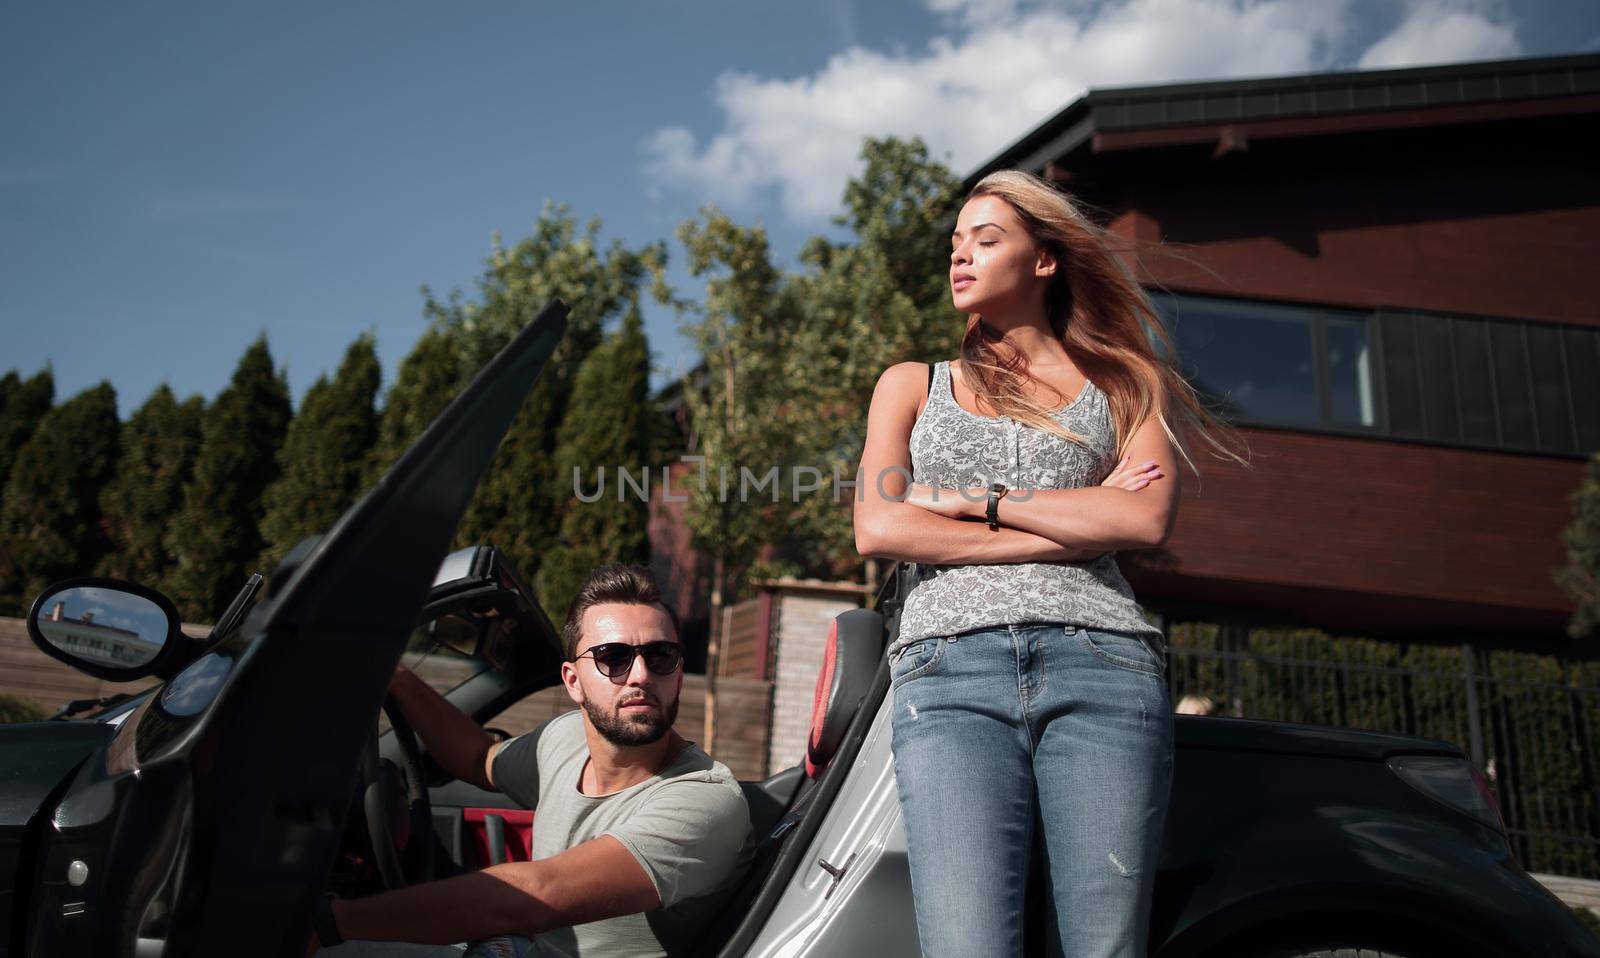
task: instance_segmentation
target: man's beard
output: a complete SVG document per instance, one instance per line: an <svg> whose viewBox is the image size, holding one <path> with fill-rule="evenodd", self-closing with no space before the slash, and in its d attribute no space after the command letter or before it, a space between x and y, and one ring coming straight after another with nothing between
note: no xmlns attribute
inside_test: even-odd
<svg viewBox="0 0 1600 958"><path fill-rule="evenodd" d="M659 740L671 730L677 717L679 701L675 697L670 704L651 713L639 714L628 714L621 712L621 705L607 714L599 704L590 699L584 701L583 708L596 730L610 743L619 747L634 747L652 744Z"/></svg>

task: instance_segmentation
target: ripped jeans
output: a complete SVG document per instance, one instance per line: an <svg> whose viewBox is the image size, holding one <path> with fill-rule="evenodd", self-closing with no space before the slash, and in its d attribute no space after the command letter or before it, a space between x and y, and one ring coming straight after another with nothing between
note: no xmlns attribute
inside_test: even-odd
<svg viewBox="0 0 1600 958"><path fill-rule="evenodd" d="M1023 953L1023 909L1036 814L1041 825L1060 944L1067 958L1144 958L1147 952L1151 893L1172 777L1173 724L1163 661L1136 636L1057 625L1016 625L912 642L892 659L894 765L906 830L919 937L924 956L1015 956Z"/></svg>

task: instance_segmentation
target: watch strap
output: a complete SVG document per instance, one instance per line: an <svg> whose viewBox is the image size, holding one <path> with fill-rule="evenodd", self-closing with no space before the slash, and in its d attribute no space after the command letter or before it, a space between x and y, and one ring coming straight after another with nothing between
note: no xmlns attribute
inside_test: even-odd
<svg viewBox="0 0 1600 958"><path fill-rule="evenodd" d="M986 521L990 530L997 530L999 526L997 510L999 501L1007 493L1007 487L1002 483L996 482L991 484L989 488L986 512Z"/></svg>
<svg viewBox="0 0 1600 958"><path fill-rule="evenodd" d="M321 947L333 947L342 944L344 940L341 935L333 912L333 902L336 896L331 892L327 892L319 898L314 915L314 929Z"/></svg>

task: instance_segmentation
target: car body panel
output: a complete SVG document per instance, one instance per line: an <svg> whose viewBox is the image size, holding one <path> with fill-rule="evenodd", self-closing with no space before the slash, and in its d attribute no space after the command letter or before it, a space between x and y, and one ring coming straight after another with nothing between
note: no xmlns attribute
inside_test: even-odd
<svg viewBox="0 0 1600 958"><path fill-rule="evenodd" d="M14 830L22 829L35 819L49 796L80 761L110 739L113 729L99 723L67 723L46 721L5 726L5 735L0 737L0 834L10 838Z"/></svg>
<svg viewBox="0 0 1600 958"><path fill-rule="evenodd" d="M76 768L111 738L112 728L98 723L42 722L8 726L0 737L0 957L12 951L11 916L28 914L37 890L33 865L45 829Z"/></svg>
<svg viewBox="0 0 1600 958"><path fill-rule="evenodd" d="M1180 716L1175 716L1174 741L1177 747L1191 749L1217 748L1231 752L1247 751L1283 754L1294 754L1380 761L1397 754L1460 756L1460 748L1440 740L1332 726L1322 726L1209 716Z"/></svg>
<svg viewBox="0 0 1600 958"><path fill-rule="evenodd" d="M853 758L848 776L764 928L747 953L750 958L775 958L798 955L860 955L878 958L915 958L919 954L905 843L890 752L890 710L886 701L875 715L858 754ZM844 870L837 879L821 863Z"/></svg>

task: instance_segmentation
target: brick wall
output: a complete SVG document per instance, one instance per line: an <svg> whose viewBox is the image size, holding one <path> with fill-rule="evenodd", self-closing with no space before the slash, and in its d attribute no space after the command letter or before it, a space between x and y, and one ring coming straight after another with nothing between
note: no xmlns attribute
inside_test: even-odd
<svg viewBox="0 0 1600 958"><path fill-rule="evenodd" d="M822 664L824 646L832 621L839 613L862 606L860 595L854 592L840 594L818 591L779 592L774 620L774 659L770 741L766 761L769 773L793 766L801 761L804 756L818 673Z"/></svg>

